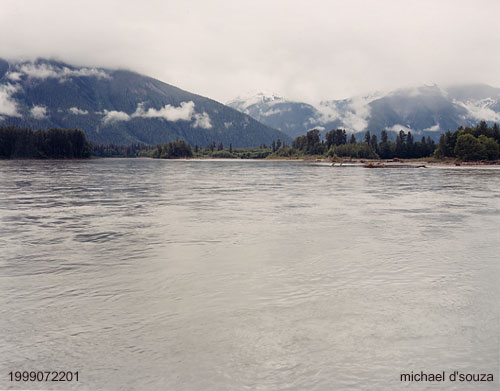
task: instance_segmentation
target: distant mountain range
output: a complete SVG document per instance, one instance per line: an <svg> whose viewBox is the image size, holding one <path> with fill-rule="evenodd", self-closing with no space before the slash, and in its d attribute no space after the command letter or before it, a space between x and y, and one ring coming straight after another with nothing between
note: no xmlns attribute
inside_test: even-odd
<svg viewBox="0 0 500 391"><path fill-rule="evenodd" d="M224 146L245 147L268 144L277 139L290 143L291 139L287 135L261 123L249 116L215 101L180 89L152 78L128 71L72 66L61 62L41 59L35 61L11 62L0 59L0 125L14 125L36 129L59 128L73 128L83 130L91 141L105 143L126 144L140 142L150 144L162 143L180 138L192 144L207 145L213 141L223 142Z"/></svg>
<svg viewBox="0 0 500 391"><path fill-rule="evenodd" d="M308 129L317 128L325 131L341 127L353 133L363 133L368 130L373 134L380 134L381 130L396 131L402 130L411 131L416 135L423 135L438 138L440 133L449 129L454 130L461 126L472 126L483 120L491 123L500 121L500 89L481 84L473 84L442 88L436 85L401 89L384 94L380 93L340 100L324 101L317 105L290 101L277 95L261 93L247 98L238 98L228 103L229 106L249 115L268 126L278 129L292 137L306 133Z"/></svg>

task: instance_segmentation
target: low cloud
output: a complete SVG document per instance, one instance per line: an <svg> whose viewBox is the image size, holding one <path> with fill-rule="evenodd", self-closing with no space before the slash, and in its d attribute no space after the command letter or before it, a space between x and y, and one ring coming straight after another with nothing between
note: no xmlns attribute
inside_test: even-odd
<svg viewBox="0 0 500 391"><path fill-rule="evenodd" d="M209 115L205 112L201 113L203 114L195 114L194 117L195 121L193 126L196 128L197 127L208 129L212 128L211 120L210 119Z"/></svg>
<svg viewBox="0 0 500 391"><path fill-rule="evenodd" d="M123 121L127 121L131 119L131 117L126 113L125 112L112 110L113 111L104 110L104 116L102 120L103 124L110 124Z"/></svg>
<svg viewBox="0 0 500 391"><path fill-rule="evenodd" d="M109 111L105 110L104 113L96 113L99 114L104 114L103 121L104 124L108 124L123 121L128 121L134 118L154 118L163 119L171 122L182 121L194 121L193 127L198 127L206 129L212 128L210 117L206 112L196 114L194 109L195 105L191 100L187 102L181 102L179 106L177 107L168 104L160 109L148 108L147 110L144 108L145 104L143 103L138 104L136 111L130 115L122 111ZM71 108L71 109L80 110L76 108Z"/></svg>
<svg viewBox="0 0 500 391"><path fill-rule="evenodd" d="M0 85L0 114L2 115L14 117L21 117L17 109L17 104L11 96L18 90L18 86L13 85L9 84Z"/></svg>
<svg viewBox="0 0 500 391"><path fill-rule="evenodd" d="M151 108L144 110L144 103L139 104L136 110L132 115L132 117L153 118L162 118L168 121L174 122L179 120L190 121L194 115L194 110L195 104L191 101L187 102L181 102L180 107L175 107L171 105L167 104L162 108L158 110Z"/></svg>
<svg viewBox="0 0 500 391"><path fill-rule="evenodd" d="M20 73L24 74L31 78L41 79L52 78L56 78L59 76L55 69L51 66L46 64L41 64L37 65L33 64L24 64L19 67Z"/></svg>
<svg viewBox="0 0 500 391"><path fill-rule="evenodd" d="M31 110L30 108L30 113L32 117L38 120L42 120L47 118L48 117L47 108L44 106L39 106L35 105Z"/></svg>
<svg viewBox="0 0 500 391"><path fill-rule="evenodd" d="M321 126L316 126L307 130L308 132L312 130L319 130L321 132L325 131L326 129L325 127ZM306 125L305 123L304 125Z"/></svg>
<svg viewBox="0 0 500 391"><path fill-rule="evenodd" d="M391 131L399 133L402 130L407 133L410 132L416 133L414 132L416 131L404 125L398 124L396 124L391 127L386 127L386 128L387 131Z"/></svg>
<svg viewBox="0 0 500 391"><path fill-rule="evenodd" d="M107 73L102 70L94 68L81 68L73 70L67 67L56 67L49 64L41 63L42 64L26 63L28 64L23 64L18 67L18 72L14 72L19 79L21 74L24 74L30 78L38 79L42 79L54 78L63 81L71 77L95 77L99 79L109 79L110 77Z"/></svg>
<svg viewBox="0 0 500 391"><path fill-rule="evenodd" d="M88 114L88 110L78 109L80 108L75 107L71 107L71 108L67 110L72 114L77 115L86 115Z"/></svg>
<svg viewBox="0 0 500 391"><path fill-rule="evenodd" d="M265 112L260 112L261 116L266 117L279 114L286 112L291 112L291 107L287 107L289 108L281 109L271 109Z"/></svg>
<svg viewBox="0 0 500 391"><path fill-rule="evenodd" d="M428 131L435 132L440 131L440 127L439 123L436 123L436 124L428 128L424 129L424 131Z"/></svg>
<svg viewBox="0 0 500 391"><path fill-rule="evenodd" d="M497 101L490 98L480 100L463 102L455 100L453 102L458 105L466 109L469 116L476 120L481 120L493 122L500 122L500 113L496 112L489 107L497 103Z"/></svg>
<svg viewBox="0 0 500 391"><path fill-rule="evenodd" d="M14 81L19 81L21 78L22 74L18 72L8 72L6 75L7 79Z"/></svg>

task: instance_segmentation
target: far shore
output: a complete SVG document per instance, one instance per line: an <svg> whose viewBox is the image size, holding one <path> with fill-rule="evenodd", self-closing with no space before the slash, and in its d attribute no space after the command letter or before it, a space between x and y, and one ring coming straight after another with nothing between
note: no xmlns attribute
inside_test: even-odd
<svg viewBox="0 0 500 391"><path fill-rule="evenodd" d="M352 165L350 164L369 166L372 168L397 167L402 167L409 166L413 167L450 166L500 166L500 160L492 161L461 161L452 158L444 159L438 159L431 157L427 158L409 159L378 159L344 158L327 158L320 156L312 156L300 157L296 156L275 158L251 159L231 158L216 158L200 156L198 157L183 158L180 160L215 160L219 161L232 160L272 161L291 161L306 162L329 163L333 166Z"/></svg>

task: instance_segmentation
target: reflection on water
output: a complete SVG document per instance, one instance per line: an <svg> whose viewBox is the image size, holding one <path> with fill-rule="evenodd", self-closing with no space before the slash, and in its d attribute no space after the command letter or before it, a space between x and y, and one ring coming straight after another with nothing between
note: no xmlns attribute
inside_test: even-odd
<svg viewBox="0 0 500 391"><path fill-rule="evenodd" d="M344 390L353 389L400 390L399 373L412 371L494 372L495 384L470 385L443 383L440 389L497 389L500 360L500 262L500 170L456 168L369 170L357 167L336 168L295 162L209 161L161 161L142 159L83 161L0 161L0 388L131 390ZM79 370L80 383L9 383L7 372L19 370ZM436 388L420 382L418 389Z"/></svg>

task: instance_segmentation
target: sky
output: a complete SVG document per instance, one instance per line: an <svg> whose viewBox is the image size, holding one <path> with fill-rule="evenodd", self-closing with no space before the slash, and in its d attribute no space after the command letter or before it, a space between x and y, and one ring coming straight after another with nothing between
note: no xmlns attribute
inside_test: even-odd
<svg viewBox="0 0 500 391"><path fill-rule="evenodd" d="M259 91L272 92L290 99L312 103L424 84L448 85L480 82L500 87L500 31L498 25L500 0L332 0L328 1L264 0L208 0L118 1L0 0L0 57L10 59L54 58L75 65L130 69L156 78L186 90L224 102Z"/></svg>

